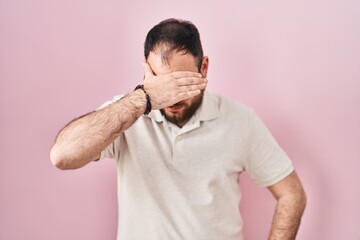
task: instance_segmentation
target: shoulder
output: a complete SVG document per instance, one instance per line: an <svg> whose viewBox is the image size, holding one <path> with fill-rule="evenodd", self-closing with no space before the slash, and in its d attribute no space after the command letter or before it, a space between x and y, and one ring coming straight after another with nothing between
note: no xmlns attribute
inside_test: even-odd
<svg viewBox="0 0 360 240"><path fill-rule="evenodd" d="M108 106L113 103L114 103L119 100L125 96L124 94L120 94L115 96L110 100L109 100L104 103L99 107L95 110L99 110L104 108Z"/></svg>
<svg viewBox="0 0 360 240"><path fill-rule="evenodd" d="M212 99L215 103L216 101L217 106L222 117L226 117L226 116L230 117L243 118L248 119L251 114L252 114L253 110L253 109L242 102L237 100L232 99L228 97L218 94L212 93L208 93L208 97Z"/></svg>

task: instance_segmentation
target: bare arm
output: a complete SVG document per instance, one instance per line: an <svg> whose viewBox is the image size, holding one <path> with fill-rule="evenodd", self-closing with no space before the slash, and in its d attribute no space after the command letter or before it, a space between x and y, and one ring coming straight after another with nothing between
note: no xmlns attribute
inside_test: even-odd
<svg viewBox="0 0 360 240"><path fill-rule="evenodd" d="M273 219L269 240L292 240L296 238L296 236L306 204L306 196L303 189L300 181L295 171L288 176L284 179L278 183L267 188L272 192L277 201L277 205Z"/></svg>
<svg viewBox="0 0 360 240"><path fill-rule="evenodd" d="M141 90L137 90L118 101L110 105L105 108L88 114L70 123L60 132L52 149L50 155L52 163L60 169L72 169L79 168L85 165L89 162L98 159L102 150L106 148L111 142L128 128L145 111L146 102L145 95Z"/></svg>
<svg viewBox="0 0 360 240"><path fill-rule="evenodd" d="M94 160L99 158L102 150L104 149L128 128L144 113L146 106L146 102L145 93L139 89L103 109L90 113L71 122L63 129L59 133L55 143L51 150L50 155L51 160L54 165L61 169L72 169L79 168ZM144 86L151 99L152 109L160 109L171 105L182 100L200 94L200 91L206 87L207 80L197 73L193 72L176 72L160 76L154 76L150 66L145 63L144 65L145 73Z"/></svg>

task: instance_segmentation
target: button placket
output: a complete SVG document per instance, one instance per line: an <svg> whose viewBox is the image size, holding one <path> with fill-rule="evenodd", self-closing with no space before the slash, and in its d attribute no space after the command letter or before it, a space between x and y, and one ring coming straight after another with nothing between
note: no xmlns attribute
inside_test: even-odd
<svg viewBox="0 0 360 240"><path fill-rule="evenodd" d="M173 146L173 161L177 161L181 160L181 151L182 141L184 138L184 134L178 134L180 135L176 135L175 139L174 137Z"/></svg>

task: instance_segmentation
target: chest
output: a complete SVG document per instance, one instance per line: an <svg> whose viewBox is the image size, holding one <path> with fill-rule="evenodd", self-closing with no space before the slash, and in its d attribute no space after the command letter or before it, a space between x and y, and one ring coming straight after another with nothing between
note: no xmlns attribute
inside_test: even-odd
<svg viewBox="0 0 360 240"><path fill-rule="evenodd" d="M138 122L136 126L125 133L122 153L124 160L130 159L135 164L156 171L166 170L192 177L200 177L205 174L206 176L212 175L237 173L243 171L243 163L247 154L246 142L247 134L241 127L241 125L229 123L226 127L214 119L213 121L193 123L185 126L181 129L174 130L174 128L166 124L149 121Z"/></svg>

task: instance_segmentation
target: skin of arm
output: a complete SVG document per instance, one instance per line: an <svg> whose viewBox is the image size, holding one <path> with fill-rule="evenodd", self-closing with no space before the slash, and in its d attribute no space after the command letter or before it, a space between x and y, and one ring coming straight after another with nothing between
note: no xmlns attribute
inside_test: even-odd
<svg viewBox="0 0 360 240"><path fill-rule="evenodd" d="M124 131L133 124L133 123L145 110L146 104L145 93L140 89L103 109L89 113L71 122L61 130L57 137L56 141L50 153L50 157L53 164L61 170L79 168L87 164L88 162L99 159L101 151L107 146Z"/></svg>
<svg viewBox="0 0 360 240"><path fill-rule="evenodd" d="M139 89L112 104L104 108L85 115L74 120L67 125L60 131L50 152L50 158L52 163L58 168L63 170L80 168L92 161L99 159L101 152L128 128L144 113L146 106L146 98L143 90ZM207 85L207 80L202 77L200 73L182 71L170 73L165 75L159 76L154 75L149 64L143 63L145 72L144 87L150 97L153 110L170 106L185 99L198 95Z"/></svg>
<svg viewBox="0 0 360 240"><path fill-rule="evenodd" d="M269 187L268 188L273 195L277 201L276 209L273 218L271 229L268 240L292 240L296 238L297 232L299 228L301 220L306 204L306 195L304 191L301 182L294 170L292 173L279 182Z"/></svg>

